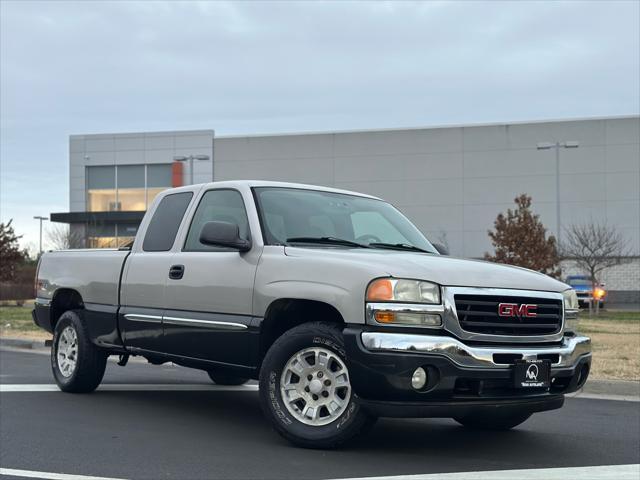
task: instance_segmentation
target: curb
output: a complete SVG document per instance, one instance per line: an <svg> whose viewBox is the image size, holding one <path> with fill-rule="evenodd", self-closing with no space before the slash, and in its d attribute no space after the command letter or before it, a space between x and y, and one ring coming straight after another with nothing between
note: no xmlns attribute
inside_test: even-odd
<svg viewBox="0 0 640 480"><path fill-rule="evenodd" d="M37 349L42 349L51 346L51 340L32 340L28 339L14 338L0 337L0 346L34 350Z"/></svg>
<svg viewBox="0 0 640 480"><path fill-rule="evenodd" d="M580 392L581 394L590 395L610 395L640 398L640 381L612 380L587 380L587 382Z"/></svg>

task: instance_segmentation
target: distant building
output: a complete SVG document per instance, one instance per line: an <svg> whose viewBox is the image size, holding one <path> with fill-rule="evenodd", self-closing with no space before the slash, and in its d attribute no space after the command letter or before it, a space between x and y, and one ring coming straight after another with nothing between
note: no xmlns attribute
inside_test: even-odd
<svg viewBox="0 0 640 480"><path fill-rule="evenodd" d="M492 249L487 234L498 213L513 206L513 199L522 192L533 196L533 206L552 235L572 224L598 219L616 227L626 238L634 255L640 255L640 116L576 120L390 130L214 137L214 130L116 134L76 135L70 136L70 213L52 213L52 221L70 223L73 230L81 232L88 246L116 246L130 241L148 204L161 189L190 182L192 162L194 183L234 179L263 179L300 182L343 188L380 196L397 206L432 240L447 243L453 256L480 257ZM640 257L636 256L630 264L610 271L605 279L613 300L640 301ZM202 160L175 162L174 157L198 156Z"/></svg>

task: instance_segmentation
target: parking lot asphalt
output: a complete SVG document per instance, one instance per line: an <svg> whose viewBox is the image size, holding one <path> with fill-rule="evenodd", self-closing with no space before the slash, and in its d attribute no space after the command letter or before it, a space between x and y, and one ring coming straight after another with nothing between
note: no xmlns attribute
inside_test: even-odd
<svg viewBox="0 0 640 480"><path fill-rule="evenodd" d="M0 354L0 443L0 467L7 469L135 479L239 479L258 478L325 479L439 473L636 464L640 463L640 403L591 399L569 398L563 409L534 415L528 422L513 431L485 433L466 430L449 419L402 420L382 418L369 434L337 451L307 450L293 447L271 430L261 413L255 384L233 390L213 387L205 373L174 366L153 366L135 362L122 369L110 361L102 388L94 393L82 395L65 394L47 386L53 385L48 356L38 352L2 350Z"/></svg>

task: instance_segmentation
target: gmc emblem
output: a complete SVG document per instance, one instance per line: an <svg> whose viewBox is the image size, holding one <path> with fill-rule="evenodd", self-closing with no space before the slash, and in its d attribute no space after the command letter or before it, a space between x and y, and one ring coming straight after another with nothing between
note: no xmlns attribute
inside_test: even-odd
<svg viewBox="0 0 640 480"><path fill-rule="evenodd" d="M498 306L498 315L501 317L528 317L532 318L537 316L536 310L538 305L534 304L520 304L520 305L512 303L500 303Z"/></svg>

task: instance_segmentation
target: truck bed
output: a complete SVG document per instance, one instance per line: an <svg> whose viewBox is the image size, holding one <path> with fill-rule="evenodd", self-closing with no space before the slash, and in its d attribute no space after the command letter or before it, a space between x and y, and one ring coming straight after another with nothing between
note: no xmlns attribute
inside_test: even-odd
<svg viewBox="0 0 640 480"><path fill-rule="evenodd" d="M59 288L76 289L86 303L91 303L118 306L119 279L123 265L130 250L106 249L79 249L77 250L65 250L45 253L41 259L38 274L37 298L41 300L51 300L54 292Z"/></svg>

